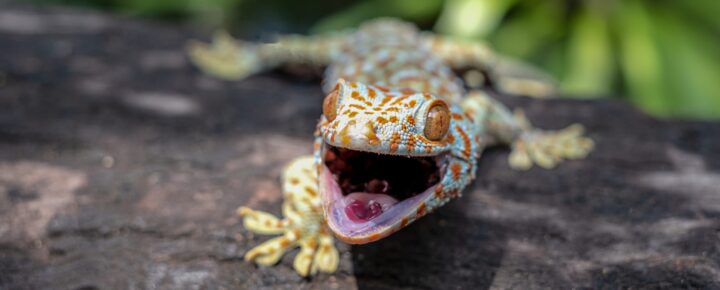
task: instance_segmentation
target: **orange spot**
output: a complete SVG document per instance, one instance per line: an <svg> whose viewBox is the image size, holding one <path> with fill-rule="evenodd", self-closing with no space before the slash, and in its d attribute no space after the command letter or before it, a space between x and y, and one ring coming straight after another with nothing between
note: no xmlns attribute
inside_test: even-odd
<svg viewBox="0 0 720 290"><path fill-rule="evenodd" d="M353 91L351 94L351 98L352 98L358 101L362 102L366 102L365 98L360 95L357 91Z"/></svg>
<svg viewBox="0 0 720 290"><path fill-rule="evenodd" d="M410 96L404 95L401 96L399 96L389 105L396 105L403 101Z"/></svg>
<svg viewBox="0 0 720 290"><path fill-rule="evenodd" d="M408 118L407 116L406 120L411 126L415 126L415 121L413 116L412 115L408 115Z"/></svg>
<svg viewBox="0 0 720 290"><path fill-rule="evenodd" d="M459 125L456 125L456 129L461 136L461 137L463 141L463 153L466 157L470 157L472 153L471 150L471 141L467 134L464 131Z"/></svg>
<svg viewBox="0 0 720 290"><path fill-rule="evenodd" d="M375 98L377 94L375 90L371 88L368 88L368 96L372 99L374 99Z"/></svg>
<svg viewBox="0 0 720 290"><path fill-rule="evenodd" d="M317 240L314 238L309 238L307 242L309 247L314 249L315 248L317 247Z"/></svg>
<svg viewBox="0 0 720 290"><path fill-rule="evenodd" d="M341 130L340 135L341 140L340 140L343 145L347 145L350 144L351 140L349 134L349 127L354 124L354 120L350 122Z"/></svg>
<svg viewBox="0 0 720 290"><path fill-rule="evenodd" d="M390 142L390 152L393 153L397 151L399 142L400 142L400 138L401 138L398 132L395 132L392 136Z"/></svg>
<svg viewBox="0 0 720 290"><path fill-rule="evenodd" d="M412 152L415 150L416 142L415 137L414 135L410 135L407 141L407 150L408 152Z"/></svg>
<svg viewBox="0 0 720 290"><path fill-rule="evenodd" d="M292 179L291 177L289 181L292 185L296 185L299 184L300 180L294 177Z"/></svg>
<svg viewBox="0 0 720 290"><path fill-rule="evenodd" d="M317 194L316 190L310 187L306 186L307 187L304 187L305 192L309 194L310 196L315 197Z"/></svg>
<svg viewBox="0 0 720 290"><path fill-rule="evenodd" d="M358 113L359 112L353 111L352 111L347 115L351 118L355 117Z"/></svg>
<svg viewBox="0 0 720 290"><path fill-rule="evenodd" d="M445 194L444 195L443 185L441 184L439 184L436 188L434 192L434 193L436 197L441 199L444 198Z"/></svg>
<svg viewBox="0 0 720 290"><path fill-rule="evenodd" d="M392 101L392 96L388 96L390 95L386 96L385 96L382 101L381 100L380 106L385 106L391 99Z"/></svg>
<svg viewBox="0 0 720 290"><path fill-rule="evenodd" d="M431 95L426 93L427 94L423 94L423 97L427 100L431 99L432 97Z"/></svg>
<svg viewBox="0 0 720 290"><path fill-rule="evenodd" d="M409 224L409 219L406 217L402 219L401 222L400 227L404 227L407 226L408 222Z"/></svg>
<svg viewBox="0 0 720 290"><path fill-rule="evenodd" d="M290 246L290 241L286 239L281 239L280 242L280 246L284 248L286 248Z"/></svg>
<svg viewBox="0 0 720 290"><path fill-rule="evenodd" d="M416 106L417 102L416 100L411 100L407 105L408 108L412 108Z"/></svg>
<svg viewBox="0 0 720 290"><path fill-rule="evenodd" d="M379 107L378 107L373 108L374 111L379 111L383 109Z"/></svg>
<svg viewBox="0 0 720 290"><path fill-rule="evenodd" d="M462 120L463 118L464 117L460 114L456 113L452 113L452 118L456 120Z"/></svg>
<svg viewBox="0 0 720 290"><path fill-rule="evenodd" d="M389 116L389 121L392 123L396 123L398 120L396 116L391 116L390 118Z"/></svg>
<svg viewBox="0 0 720 290"><path fill-rule="evenodd" d="M366 108L364 106L356 104L350 104L349 107L353 107L358 109L361 110L365 110Z"/></svg>
<svg viewBox="0 0 720 290"><path fill-rule="evenodd" d="M453 180L458 181L460 178L461 165L457 163L453 163L451 166L451 168L452 176Z"/></svg>
<svg viewBox="0 0 720 290"><path fill-rule="evenodd" d="M377 86L376 84L375 88L381 91L386 93L389 92L389 89L383 86Z"/></svg>
<svg viewBox="0 0 720 290"><path fill-rule="evenodd" d="M331 247L327 244L323 244L320 248L320 250L318 251L325 253L331 251Z"/></svg>
<svg viewBox="0 0 720 290"><path fill-rule="evenodd" d="M379 117L376 119L376 123L377 122L381 124L385 124L389 121L383 117Z"/></svg>
<svg viewBox="0 0 720 290"><path fill-rule="evenodd" d="M425 203L422 203L418 208L416 213L418 217L421 216L425 215L426 211L426 207Z"/></svg>
<svg viewBox="0 0 720 290"><path fill-rule="evenodd" d="M395 107L391 107L387 109L386 110L386 111L391 112L398 112L399 110L399 108Z"/></svg>

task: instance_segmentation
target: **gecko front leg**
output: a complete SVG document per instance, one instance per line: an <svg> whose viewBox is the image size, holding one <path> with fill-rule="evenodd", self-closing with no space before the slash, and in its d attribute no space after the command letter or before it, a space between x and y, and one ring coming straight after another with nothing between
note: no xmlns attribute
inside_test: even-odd
<svg viewBox="0 0 720 290"><path fill-rule="evenodd" d="M284 170L282 179L283 185L284 199L282 207L283 219L279 219L271 214L244 207L238 208L238 214L242 217L245 228L252 232L262 234L280 234L281 236L268 240L245 253L245 261L252 261L261 265L274 265L289 250L300 246L300 251L295 258L293 265L296 272L303 276L314 275L317 271L328 272L334 272L337 268L339 257L338 252L334 245L334 239L324 221L318 189L317 172L312 156L304 156L294 160Z"/></svg>
<svg viewBox="0 0 720 290"><path fill-rule="evenodd" d="M548 169L552 168L565 159L582 159L594 148L594 142L589 138L583 136L583 127L579 124L573 124L561 130L555 131L543 130L532 126L521 110L516 110L514 115L503 105L480 91L471 91L464 99L461 105L466 114L471 117L481 130L496 143L507 144L511 146L512 151L509 157L509 163L512 168L520 170L527 170L535 164Z"/></svg>
<svg viewBox="0 0 720 290"><path fill-rule="evenodd" d="M343 47L347 41L347 36L343 34L308 36L287 35L278 37L274 43L257 43L235 40L227 32L220 31L215 34L211 43L205 43L198 41L190 41L186 47L191 61L199 68L210 75L229 80L239 80L260 72L272 69L285 64L309 64L325 66L332 62L335 57L340 54Z"/></svg>

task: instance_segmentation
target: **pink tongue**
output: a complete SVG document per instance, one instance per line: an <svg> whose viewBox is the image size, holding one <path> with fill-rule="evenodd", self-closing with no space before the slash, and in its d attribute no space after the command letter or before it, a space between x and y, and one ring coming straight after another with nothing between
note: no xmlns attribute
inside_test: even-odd
<svg viewBox="0 0 720 290"><path fill-rule="evenodd" d="M355 192L345 197L346 204L345 212L349 219L355 222L364 222L372 219L378 216L398 202L397 200L390 196L385 194L368 193L364 192Z"/></svg>

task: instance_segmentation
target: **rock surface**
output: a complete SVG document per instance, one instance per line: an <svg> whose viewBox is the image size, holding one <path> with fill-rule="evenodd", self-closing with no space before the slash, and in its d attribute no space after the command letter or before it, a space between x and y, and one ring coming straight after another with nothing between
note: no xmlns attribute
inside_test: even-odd
<svg viewBox="0 0 720 290"><path fill-rule="evenodd" d="M81 11L2 4L0 15L0 289L349 289L562 289L579 288L720 289L720 123L654 120L617 101L532 100L524 98L501 98L507 104L525 109L532 121L545 128L560 128L573 122L583 123L598 147L586 160L565 163L555 170L510 171L506 162L508 149L489 150L481 160L477 181L456 201L383 241L363 246L340 245L341 261L338 273L301 280L292 270L292 254L273 267L257 267L242 260L243 253L267 238L246 232L233 212L242 204L279 214L281 197L278 180L282 166L294 157L310 153L312 128L321 112L321 91L317 80L309 81L276 72L259 75L241 82L224 82L202 75L189 64L182 52L184 41L197 36L175 27Z"/></svg>

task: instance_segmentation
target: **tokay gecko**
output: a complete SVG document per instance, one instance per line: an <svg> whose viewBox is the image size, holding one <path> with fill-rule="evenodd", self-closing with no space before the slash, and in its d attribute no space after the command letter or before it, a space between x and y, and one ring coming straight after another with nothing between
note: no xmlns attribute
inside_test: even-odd
<svg viewBox="0 0 720 290"><path fill-rule="evenodd" d="M326 66L322 114L315 130L314 155L296 158L284 169L282 180L283 191L282 218L245 207L237 209L246 228L255 233L279 235L246 252L245 259L265 266L277 263L284 253L296 247L301 248L294 260L294 269L304 277L320 272L335 272L340 256L334 244L334 237L351 244L369 243L386 237L461 195L464 188L474 179L478 160L483 149L493 145L508 145L512 148L508 160L511 168L525 170L535 165L550 169L565 159L583 159L593 148L593 140L583 136L583 126L575 124L558 131L535 129L519 110L513 112L480 89L469 89L454 72L463 69L481 70L486 82L501 93L539 97L552 96L554 86L544 75L522 64L502 58L480 43L460 41L420 31L411 24L392 19L378 19L365 23L355 30L336 34L312 36L280 36L275 43L262 44L237 41L220 32L211 44L191 42L188 48L192 61L205 72L226 79L239 79L286 64L309 64Z"/></svg>

